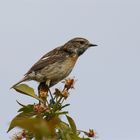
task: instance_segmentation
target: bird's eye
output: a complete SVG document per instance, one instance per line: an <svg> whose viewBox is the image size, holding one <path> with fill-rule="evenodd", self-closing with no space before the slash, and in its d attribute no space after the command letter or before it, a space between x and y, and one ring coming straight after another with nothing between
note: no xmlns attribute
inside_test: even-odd
<svg viewBox="0 0 140 140"><path fill-rule="evenodd" d="M80 43L82 46L85 42L84 41L80 41Z"/></svg>

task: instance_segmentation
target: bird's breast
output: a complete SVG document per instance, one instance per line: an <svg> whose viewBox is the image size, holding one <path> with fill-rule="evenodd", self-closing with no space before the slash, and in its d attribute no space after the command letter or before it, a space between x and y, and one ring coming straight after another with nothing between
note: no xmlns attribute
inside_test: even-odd
<svg viewBox="0 0 140 140"><path fill-rule="evenodd" d="M46 76L46 78L52 80L50 81L54 81L58 82L65 78L69 75L73 68L78 58L76 55L69 55L71 56L66 56L64 60L59 62L57 62L51 65L49 69L48 67L45 71L44 69L44 73Z"/></svg>
<svg viewBox="0 0 140 140"><path fill-rule="evenodd" d="M60 64L63 70L65 71L69 71L71 68L72 70L78 58L78 56L76 55L71 55L73 56L68 56L65 61L64 61L62 65Z"/></svg>

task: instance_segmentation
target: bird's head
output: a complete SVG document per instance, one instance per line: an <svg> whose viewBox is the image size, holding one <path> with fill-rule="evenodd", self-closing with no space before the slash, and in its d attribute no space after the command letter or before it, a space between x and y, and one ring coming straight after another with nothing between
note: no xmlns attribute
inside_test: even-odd
<svg viewBox="0 0 140 140"><path fill-rule="evenodd" d="M88 48L98 46L95 44L90 43L87 39L83 38L78 38L80 37L76 38L75 38L67 42L63 47L64 50L70 53L73 53L79 56L83 54Z"/></svg>

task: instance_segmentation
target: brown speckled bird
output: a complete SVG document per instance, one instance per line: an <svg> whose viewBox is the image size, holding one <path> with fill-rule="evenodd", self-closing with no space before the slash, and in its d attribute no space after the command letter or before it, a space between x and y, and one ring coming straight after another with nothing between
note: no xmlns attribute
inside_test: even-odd
<svg viewBox="0 0 140 140"><path fill-rule="evenodd" d="M42 57L39 61L34 64L31 68L24 76L24 78L14 85L11 87L13 88L22 82L32 80L38 81L40 83L49 83L49 87L50 87L56 84L68 76L72 70L78 58L89 48L98 45L92 44L86 39L82 38L77 37L79 38L75 38L67 42L67 43L60 47L58 47L49 52Z"/></svg>

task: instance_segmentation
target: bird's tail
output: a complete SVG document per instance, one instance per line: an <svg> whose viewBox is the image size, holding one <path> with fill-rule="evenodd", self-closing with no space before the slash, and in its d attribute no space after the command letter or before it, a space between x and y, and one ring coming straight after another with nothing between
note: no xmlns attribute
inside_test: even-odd
<svg viewBox="0 0 140 140"><path fill-rule="evenodd" d="M9 89L13 88L19 84L23 82L28 80L28 77L26 75L25 77L15 84Z"/></svg>

